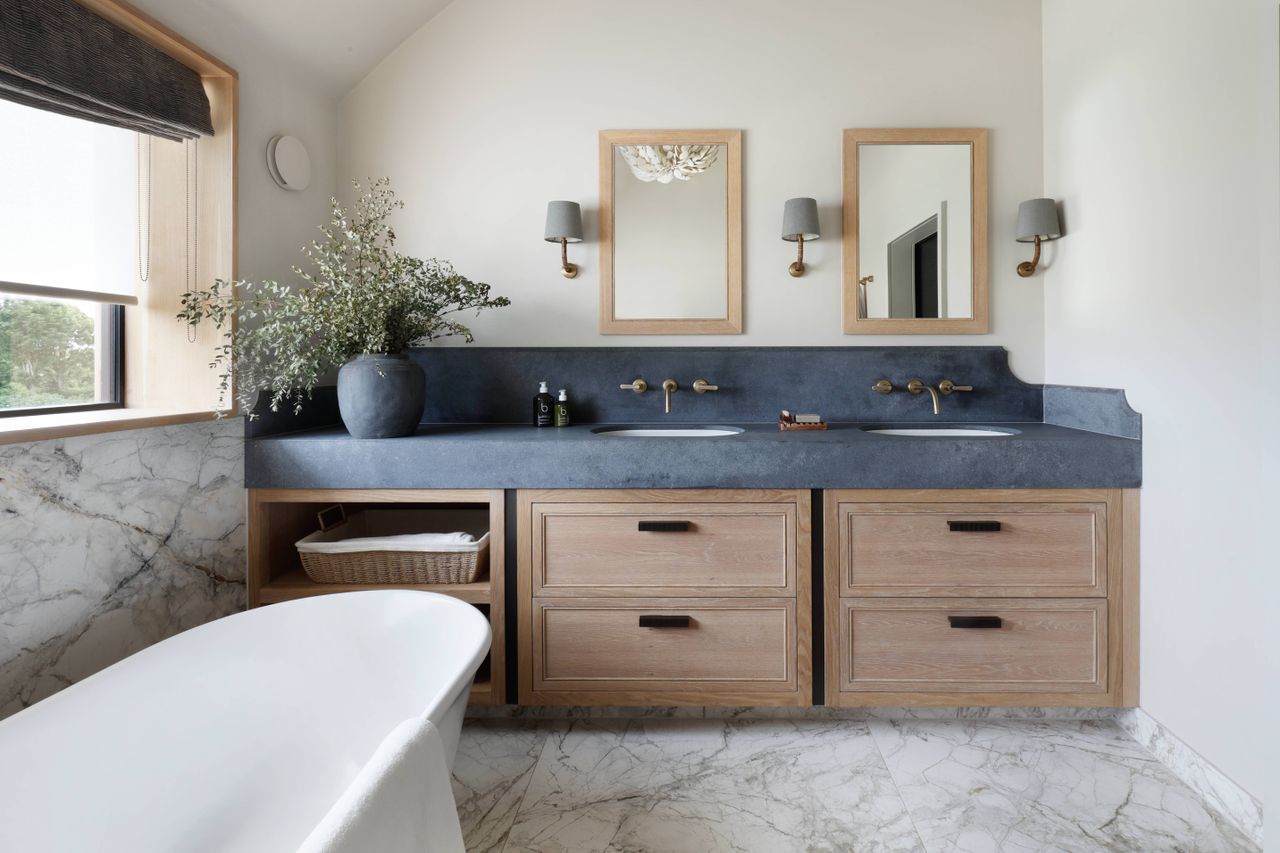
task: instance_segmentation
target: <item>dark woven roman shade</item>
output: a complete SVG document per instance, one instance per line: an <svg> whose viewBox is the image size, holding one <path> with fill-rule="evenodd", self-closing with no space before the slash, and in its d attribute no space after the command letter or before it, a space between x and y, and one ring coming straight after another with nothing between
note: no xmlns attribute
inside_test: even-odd
<svg viewBox="0 0 1280 853"><path fill-rule="evenodd" d="M71 0L0 0L0 98L40 109L175 140L213 134L209 103L198 74L167 54Z"/></svg>

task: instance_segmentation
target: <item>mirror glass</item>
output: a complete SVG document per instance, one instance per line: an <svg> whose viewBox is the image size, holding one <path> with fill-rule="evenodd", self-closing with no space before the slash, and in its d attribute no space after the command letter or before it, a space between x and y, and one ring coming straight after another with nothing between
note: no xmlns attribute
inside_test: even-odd
<svg viewBox="0 0 1280 853"><path fill-rule="evenodd" d="M987 130L980 128L866 128L844 130L844 283L843 328L848 334L984 334L989 328L987 270Z"/></svg>
<svg viewBox="0 0 1280 853"><path fill-rule="evenodd" d="M738 150L731 132L638 131L602 133L602 194L609 193L602 212L602 332L657 333L740 332L740 219Z"/></svg>
<svg viewBox="0 0 1280 853"><path fill-rule="evenodd" d="M727 312L726 156L722 145L663 146L614 145L614 240L615 316L619 319L675 319L724 318Z"/></svg>
<svg viewBox="0 0 1280 853"><path fill-rule="evenodd" d="M921 319L972 318L972 248L971 147L965 144L862 144L858 146L859 219L858 223L859 279L865 300L861 316L867 318Z"/></svg>

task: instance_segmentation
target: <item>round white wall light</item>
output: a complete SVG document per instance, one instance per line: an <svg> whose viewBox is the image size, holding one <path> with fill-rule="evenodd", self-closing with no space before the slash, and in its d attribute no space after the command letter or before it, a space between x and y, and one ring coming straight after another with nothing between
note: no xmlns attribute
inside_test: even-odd
<svg viewBox="0 0 1280 853"><path fill-rule="evenodd" d="M302 142L294 136L284 135L271 137L267 147L267 166L273 180L283 189L294 191L305 190L311 181L311 160L306 148Z"/></svg>

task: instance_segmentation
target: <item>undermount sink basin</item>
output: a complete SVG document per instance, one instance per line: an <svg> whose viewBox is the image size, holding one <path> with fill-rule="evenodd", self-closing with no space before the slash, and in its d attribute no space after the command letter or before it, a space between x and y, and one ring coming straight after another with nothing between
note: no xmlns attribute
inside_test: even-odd
<svg viewBox="0 0 1280 853"><path fill-rule="evenodd" d="M710 438L734 436L742 433L743 429L732 427L708 426L686 426L682 427L609 427L592 430L595 434L610 437L667 438Z"/></svg>
<svg viewBox="0 0 1280 853"><path fill-rule="evenodd" d="M975 438L1006 437L1017 434L1017 430L1000 430L984 428L952 427L924 428L894 428L864 427L864 431L874 434L895 436L918 437L956 437Z"/></svg>

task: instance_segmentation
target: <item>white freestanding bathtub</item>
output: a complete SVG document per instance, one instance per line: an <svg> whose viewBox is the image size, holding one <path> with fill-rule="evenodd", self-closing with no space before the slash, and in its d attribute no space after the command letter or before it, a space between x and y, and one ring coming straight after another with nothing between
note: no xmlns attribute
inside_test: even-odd
<svg viewBox="0 0 1280 853"><path fill-rule="evenodd" d="M0 851L35 853L247 851L281 853L295 850L323 818L392 729L405 720L426 714L440 732L451 767L473 676L489 647L489 627L483 615L466 603L432 593L388 590L318 596L240 613L188 631L142 651L0 723Z"/></svg>

